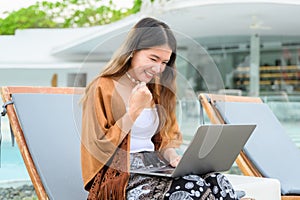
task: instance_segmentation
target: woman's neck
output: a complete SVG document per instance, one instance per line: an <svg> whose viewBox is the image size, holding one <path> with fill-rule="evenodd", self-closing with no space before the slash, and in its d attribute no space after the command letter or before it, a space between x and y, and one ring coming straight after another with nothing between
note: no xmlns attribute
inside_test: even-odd
<svg viewBox="0 0 300 200"><path fill-rule="evenodd" d="M125 73L128 78L132 83L136 84L136 85L141 83L142 82L136 79L131 75L129 74L131 73L127 72Z"/></svg>

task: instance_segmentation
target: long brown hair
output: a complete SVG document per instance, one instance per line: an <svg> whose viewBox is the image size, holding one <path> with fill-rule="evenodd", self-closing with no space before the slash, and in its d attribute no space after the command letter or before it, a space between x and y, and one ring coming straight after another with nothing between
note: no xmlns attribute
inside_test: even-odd
<svg viewBox="0 0 300 200"><path fill-rule="evenodd" d="M91 84L99 77L119 77L125 74L129 69L131 65L131 56L133 52L153 47L166 45L173 51L165 69L160 78L155 78L152 82L147 84L148 88L152 92L154 101L158 106L159 117L165 121L161 125L161 135L165 135L169 139L173 139L168 136L169 130L176 119L175 108L176 110L176 86L175 82L176 74L176 68L175 64L177 43L174 35L169 26L163 22L153 18L147 17L142 19L131 29L124 42L115 53L104 69L94 81L87 86L86 91L89 90Z"/></svg>

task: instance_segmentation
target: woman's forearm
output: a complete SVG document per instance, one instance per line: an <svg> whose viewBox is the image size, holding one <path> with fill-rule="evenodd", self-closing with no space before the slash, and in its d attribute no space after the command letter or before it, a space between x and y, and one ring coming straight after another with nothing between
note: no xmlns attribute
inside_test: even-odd
<svg viewBox="0 0 300 200"><path fill-rule="evenodd" d="M162 153L163 157L169 162L171 166L176 167L180 160L181 156L179 156L174 148L167 148L163 150Z"/></svg>

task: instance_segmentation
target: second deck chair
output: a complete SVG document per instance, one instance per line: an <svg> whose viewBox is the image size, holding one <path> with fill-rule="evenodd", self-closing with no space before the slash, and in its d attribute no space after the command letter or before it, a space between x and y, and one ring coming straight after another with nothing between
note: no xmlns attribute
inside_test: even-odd
<svg viewBox="0 0 300 200"><path fill-rule="evenodd" d="M257 126L244 148L238 157L236 162L242 173L249 176L266 177L278 179L281 184L282 199L291 200L300 200L300 151L285 132L280 123L267 104L263 103L259 97L246 97L210 94L200 94L199 98L202 105L212 123L255 123Z"/></svg>
<svg viewBox="0 0 300 200"><path fill-rule="evenodd" d="M87 193L83 188L83 182L81 177L80 154L80 140L81 110L78 102L84 89L66 88L19 87L2 87L1 93L5 107L11 126L24 161L36 192L38 199L45 200L45 199L66 200L81 200L87 198Z"/></svg>

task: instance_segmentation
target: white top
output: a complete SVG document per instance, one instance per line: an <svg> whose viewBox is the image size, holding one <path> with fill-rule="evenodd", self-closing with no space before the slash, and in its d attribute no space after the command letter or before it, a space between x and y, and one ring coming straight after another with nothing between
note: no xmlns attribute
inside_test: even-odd
<svg viewBox="0 0 300 200"><path fill-rule="evenodd" d="M157 110L156 108L145 108L138 117L134 123L131 129L130 151L132 153L144 151L154 151L154 145L151 140L152 137L156 132L159 125L159 119L158 115Z"/></svg>

